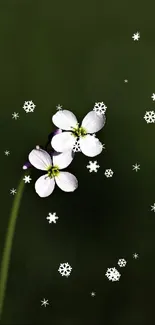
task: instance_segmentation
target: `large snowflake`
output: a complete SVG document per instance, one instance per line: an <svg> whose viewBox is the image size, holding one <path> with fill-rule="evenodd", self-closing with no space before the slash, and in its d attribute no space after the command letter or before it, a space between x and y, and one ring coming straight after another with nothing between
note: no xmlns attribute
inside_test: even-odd
<svg viewBox="0 0 155 325"><path fill-rule="evenodd" d="M58 270L61 275L64 276L68 277L70 275L72 268L68 263L64 263L60 264L60 265Z"/></svg>
<svg viewBox="0 0 155 325"><path fill-rule="evenodd" d="M97 169L101 167L97 164L97 161L91 162L93 161L89 161L89 164L85 167L87 167L88 170L89 168L89 172L94 172L92 171L96 172L99 170Z"/></svg>
<svg viewBox="0 0 155 325"><path fill-rule="evenodd" d="M105 274L110 281L114 282L115 281L119 281L121 275L115 267L111 268L108 268L106 274Z"/></svg>
<svg viewBox="0 0 155 325"><path fill-rule="evenodd" d="M34 110L36 106L33 102L32 100L30 101L25 101L23 107L26 113L34 112Z"/></svg>
<svg viewBox="0 0 155 325"><path fill-rule="evenodd" d="M106 111L107 108L103 102L99 102L95 103L93 110L99 115L104 115Z"/></svg>
<svg viewBox="0 0 155 325"><path fill-rule="evenodd" d="M148 123L155 123L155 112L153 111L146 111L145 115L144 116L145 121Z"/></svg>

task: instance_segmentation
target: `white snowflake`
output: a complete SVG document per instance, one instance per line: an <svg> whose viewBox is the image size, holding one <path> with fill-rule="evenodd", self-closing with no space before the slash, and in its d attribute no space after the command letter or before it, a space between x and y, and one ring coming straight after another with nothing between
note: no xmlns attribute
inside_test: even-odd
<svg viewBox="0 0 155 325"><path fill-rule="evenodd" d="M132 166L134 171L135 169L136 173L139 169L140 171L140 164L135 163L137 164L133 165Z"/></svg>
<svg viewBox="0 0 155 325"><path fill-rule="evenodd" d="M95 297L96 293L95 292L91 292L91 296L94 297Z"/></svg>
<svg viewBox="0 0 155 325"><path fill-rule="evenodd" d="M56 110L60 111L61 109L62 111L62 105L58 104L56 107Z"/></svg>
<svg viewBox="0 0 155 325"><path fill-rule="evenodd" d="M81 152L80 143L80 142L78 139L73 146L73 150L72 148L73 152Z"/></svg>
<svg viewBox="0 0 155 325"><path fill-rule="evenodd" d="M4 150L4 153L7 157L10 153L10 151L6 150L5 152Z"/></svg>
<svg viewBox="0 0 155 325"><path fill-rule="evenodd" d="M110 281L114 282L115 281L119 281L121 275L115 267L111 268L108 268L106 274L105 274Z"/></svg>
<svg viewBox="0 0 155 325"><path fill-rule="evenodd" d="M118 260L118 265L121 267L125 267L127 262L126 261L124 258Z"/></svg>
<svg viewBox="0 0 155 325"><path fill-rule="evenodd" d="M19 113L14 112L12 115L12 119L13 119L17 120L19 117Z"/></svg>
<svg viewBox="0 0 155 325"><path fill-rule="evenodd" d="M126 79L125 78L124 83L128 83L128 80Z"/></svg>
<svg viewBox="0 0 155 325"><path fill-rule="evenodd" d="M155 100L155 93L153 93L151 97L154 102Z"/></svg>
<svg viewBox="0 0 155 325"><path fill-rule="evenodd" d="M17 192L18 191L14 188L13 187L10 191L10 194L15 195Z"/></svg>
<svg viewBox="0 0 155 325"><path fill-rule="evenodd" d="M138 41L140 37L140 33L139 32L135 32L137 33L134 33L132 37L134 41Z"/></svg>
<svg viewBox="0 0 155 325"><path fill-rule="evenodd" d="M25 183L30 183L31 179L32 180L30 176L28 175L29 176L25 176L23 179Z"/></svg>
<svg viewBox="0 0 155 325"><path fill-rule="evenodd" d="M60 264L60 265L58 270L61 275L64 276L68 277L70 275L72 268L68 263L69 262L65 263Z"/></svg>
<svg viewBox="0 0 155 325"><path fill-rule="evenodd" d="M148 123L155 123L155 112L153 111L146 111L145 115L144 116L145 121Z"/></svg>
<svg viewBox="0 0 155 325"><path fill-rule="evenodd" d="M56 220L59 218L57 217L55 211L54 213L50 213L49 211L48 217L47 215L46 219L49 220L49 223L53 223L51 222L56 223Z"/></svg>
<svg viewBox="0 0 155 325"><path fill-rule="evenodd" d="M49 305L48 300L47 301L44 297L43 301L41 301L42 304L40 305L46 307L46 305Z"/></svg>
<svg viewBox="0 0 155 325"><path fill-rule="evenodd" d="M105 175L107 178L112 177L114 172L113 173L112 169L106 169L105 171Z"/></svg>
<svg viewBox="0 0 155 325"><path fill-rule="evenodd" d="M97 164L97 161L91 162L93 161L89 161L89 165L85 166L87 167L88 170L89 168L89 172L94 172L92 171L97 172L98 170L99 167L100 169L100 165Z"/></svg>
<svg viewBox="0 0 155 325"><path fill-rule="evenodd" d="M134 253L133 256L134 259L136 259L140 256L136 253Z"/></svg>
<svg viewBox="0 0 155 325"><path fill-rule="evenodd" d="M105 144L101 144L102 148L102 149L106 149L105 146Z"/></svg>
<svg viewBox="0 0 155 325"><path fill-rule="evenodd" d="M154 211L155 213L155 202L154 205L151 206L151 211Z"/></svg>
<svg viewBox="0 0 155 325"><path fill-rule="evenodd" d="M99 115L104 115L106 111L107 107L106 106L103 102L97 102L99 103L95 103L93 110Z"/></svg>
<svg viewBox="0 0 155 325"><path fill-rule="evenodd" d="M25 101L23 106L23 110L24 109L26 113L34 112L34 110L36 106L33 102L32 100L30 101Z"/></svg>

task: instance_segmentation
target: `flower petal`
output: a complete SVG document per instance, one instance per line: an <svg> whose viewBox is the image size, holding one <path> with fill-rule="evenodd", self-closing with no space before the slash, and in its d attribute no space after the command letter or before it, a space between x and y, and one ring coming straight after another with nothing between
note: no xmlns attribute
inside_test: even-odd
<svg viewBox="0 0 155 325"><path fill-rule="evenodd" d="M54 166L58 166L60 168L58 169L63 169L70 165L70 164L72 161L74 157L72 150L67 150L69 151L66 151L62 153L58 154L54 154L53 157L53 164Z"/></svg>
<svg viewBox="0 0 155 325"><path fill-rule="evenodd" d="M36 193L41 197L46 197L50 195L53 191L55 187L55 180L54 178L50 178L49 179L48 174L46 174L42 176L36 181L35 186Z"/></svg>
<svg viewBox="0 0 155 325"><path fill-rule="evenodd" d="M106 120L105 115L97 115L95 111L90 111L84 118L82 122L82 125L81 126L86 129L87 133L95 133L99 131L104 125Z"/></svg>
<svg viewBox="0 0 155 325"><path fill-rule="evenodd" d="M68 110L61 110L59 111L55 114L53 115L52 120L55 125L59 128L63 130L68 130L68 131L72 129L72 127L76 127L76 126L78 122L75 115L70 111Z"/></svg>
<svg viewBox="0 0 155 325"><path fill-rule="evenodd" d="M63 152L69 150L71 150L72 149L74 144L76 140L76 137L73 136L71 132L63 132L59 134L54 136L52 139L51 144L55 151L59 152Z"/></svg>
<svg viewBox="0 0 155 325"><path fill-rule="evenodd" d="M61 133L63 131L60 129L56 129L56 130L51 132L48 136L48 139L50 142L53 137L54 136L57 134Z"/></svg>
<svg viewBox="0 0 155 325"><path fill-rule="evenodd" d="M70 173L66 172L60 172L58 176L55 177L56 184L57 184L60 189L66 192L73 192L78 186L78 181L74 175Z"/></svg>
<svg viewBox="0 0 155 325"><path fill-rule="evenodd" d="M33 149L30 153L28 158L29 158L30 163L36 168L40 170L45 170L51 165L52 165L51 157L50 156L45 150L39 149Z"/></svg>
<svg viewBox="0 0 155 325"><path fill-rule="evenodd" d="M94 157L100 154L102 151L103 150L101 142L95 137L91 135L86 135L85 137L81 138L80 139L80 145L82 153L89 157Z"/></svg>

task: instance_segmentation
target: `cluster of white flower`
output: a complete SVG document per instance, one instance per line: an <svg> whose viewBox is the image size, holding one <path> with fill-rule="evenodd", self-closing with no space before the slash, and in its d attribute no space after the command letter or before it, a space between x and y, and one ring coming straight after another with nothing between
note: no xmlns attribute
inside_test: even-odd
<svg viewBox="0 0 155 325"><path fill-rule="evenodd" d="M105 114L106 106L102 103L96 103L93 110L88 113L84 118L81 124L79 124L75 115L71 111L60 109L53 115L52 120L55 126L62 131L54 134L51 141L51 145L55 152L52 156L46 151L38 147L32 150L29 155L29 161L31 165L40 170L46 171L46 174L42 176L36 181L35 186L36 193L41 197L47 197L53 192L56 184L62 190L66 192L73 192L78 186L77 178L71 173L63 171L62 170L69 166L74 157L74 153L79 151L88 157L94 157L100 154L103 149L103 145L96 136L96 133L104 127L106 121ZM88 168L90 168L90 172L95 171L100 167L95 160L95 162L89 162ZM31 104L26 102L25 106L25 110L30 111L28 105Z"/></svg>

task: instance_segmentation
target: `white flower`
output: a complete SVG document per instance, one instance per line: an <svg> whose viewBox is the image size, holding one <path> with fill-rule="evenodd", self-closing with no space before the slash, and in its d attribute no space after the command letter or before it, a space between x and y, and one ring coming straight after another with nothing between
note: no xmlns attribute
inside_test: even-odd
<svg viewBox="0 0 155 325"><path fill-rule="evenodd" d="M92 135L97 132L104 126L105 122L105 115L99 116L94 112L96 111L91 111L86 115L81 124L81 126L79 126L78 122L75 116L71 111L65 110L61 110L54 115L52 119L53 123L59 128L65 131L60 134L56 135L52 138L51 144L55 151L59 152L63 152L67 150L72 150L78 138L80 147L82 153L89 157L93 157L101 153L102 149L103 150L101 142L97 138Z"/></svg>
<svg viewBox="0 0 155 325"><path fill-rule="evenodd" d="M73 192L78 186L78 182L75 176L70 173L60 171L60 170L65 168L70 164L73 159L73 156L71 151L67 151L64 153L58 154L54 153L51 159L51 157L47 152L41 149L34 149L30 152L29 156L29 160L32 165L37 169L47 171L47 173L39 178L36 182L35 185L35 189L37 194L41 197L46 197L50 195L54 190L55 186L55 182L57 184L60 189L66 192Z"/></svg>

